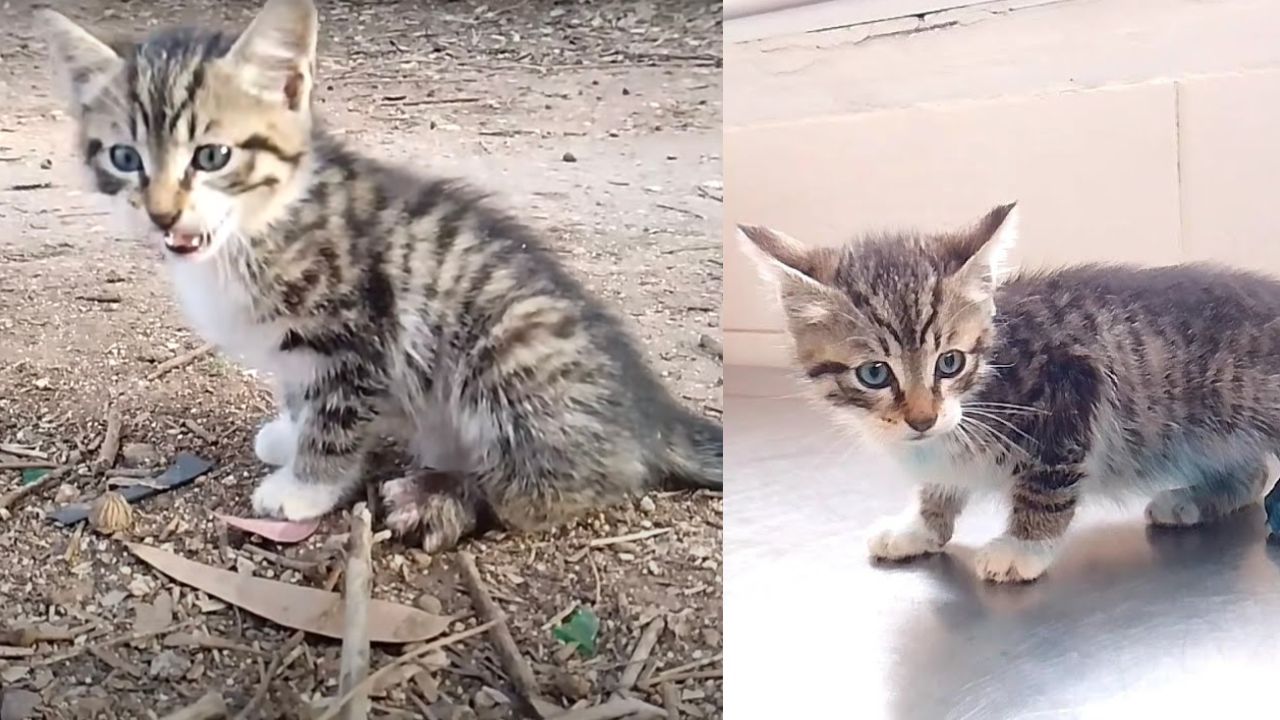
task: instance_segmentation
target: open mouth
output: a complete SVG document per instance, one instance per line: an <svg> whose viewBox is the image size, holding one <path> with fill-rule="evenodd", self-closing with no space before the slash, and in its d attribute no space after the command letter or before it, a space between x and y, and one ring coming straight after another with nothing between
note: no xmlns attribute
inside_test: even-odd
<svg viewBox="0 0 1280 720"><path fill-rule="evenodd" d="M192 255L209 246L211 238L207 233L196 234L174 233L167 233L164 239L166 248L171 252L178 255Z"/></svg>

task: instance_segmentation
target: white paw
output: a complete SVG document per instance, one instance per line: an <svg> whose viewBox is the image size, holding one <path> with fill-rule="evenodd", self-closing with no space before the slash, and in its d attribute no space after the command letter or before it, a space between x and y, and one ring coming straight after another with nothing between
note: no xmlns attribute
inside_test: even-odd
<svg viewBox="0 0 1280 720"><path fill-rule="evenodd" d="M888 527L873 534L868 543L869 554L876 560L899 561L941 552L943 543L916 522L902 527Z"/></svg>
<svg viewBox="0 0 1280 720"><path fill-rule="evenodd" d="M978 575L986 580L1001 583L1029 582L1037 579L1046 571L1053 558L1053 549L1051 544L1043 541L1026 541L1007 536L1001 536L983 546L978 552L975 558L975 569Z"/></svg>
<svg viewBox="0 0 1280 720"><path fill-rule="evenodd" d="M1157 526L1182 527L1196 525L1203 521L1201 511L1192 498L1188 497L1186 493L1173 490L1164 490L1154 496L1145 509L1145 515L1148 523Z"/></svg>
<svg viewBox="0 0 1280 720"><path fill-rule="evenodd" d="M257 515L275 517L295 521L317 518L329 513L342 501L344 494L343 488L330 484L310 483L299 480L288 467L278 469L266 477L255 490L252 497L253 508Z"/></svg>
<svg viewBox="0 0 1280 720"><path fill-rule="evenodd" d="M295 424L285 415L280 415L262 426L255 437L254 448L255 455L265 464L280 467L290 464L294 456L297 438Z"/></svg>

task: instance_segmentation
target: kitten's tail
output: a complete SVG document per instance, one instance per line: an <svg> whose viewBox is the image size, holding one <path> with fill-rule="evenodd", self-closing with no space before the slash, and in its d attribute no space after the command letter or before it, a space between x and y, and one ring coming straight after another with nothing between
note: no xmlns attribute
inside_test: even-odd
<svg viewBox="0 0 1280 720"><path fill-rule="evenodd" d="M719 490L723 488L723 429L721 425L710 420L682 410L670 425L667 436L666 459L661 485L668 489L710 489Z"/></svg>

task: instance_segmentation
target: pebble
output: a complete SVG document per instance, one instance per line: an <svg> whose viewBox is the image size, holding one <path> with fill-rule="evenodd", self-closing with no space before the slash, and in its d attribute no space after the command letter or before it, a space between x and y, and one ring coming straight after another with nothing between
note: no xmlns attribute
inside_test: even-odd
<svg viewBox="0 0 1280 720"><path fill-rule="evenodd" d="M146 443L129 443L124 445L121 451L125 464L133 467L154 465L159 463L160 455L154 446Z"/></svg>
<svg viewBox="0 0 1280 720"><path fill-rule="evenodd" d="M576 701L589 696L591 692L591 683L581 675L561 671L556 673L553 679L553 684L558 693L567 700Z"/></svg>
<svg viewBox="0 0 1280 720"><path fill-rule="evenodd" d="M440 614L442 610L442 605L439 599L429 594L421 594L415 601L415 605L420 609L433 614Z"/></svg>
<svg viewBox="0 0 1280 720"><path fill-rule="evenodd" d="M149 665L148 674L152 677L163 679L175 679L184 675L192 665L191 661L171 650L165 650L154 657Z"/></svg>
<svg viewBox="0 0 1280 720"><path fill-rule="evenodd" d="M473 706L478 709L485 709L495 707L499 705L505 705L511 703L508 697L500 691L490 687L485 687L475 693L473 700Z"/></svg>
<svg viewBox="0 0 1280 720"><path fill-rule="evenodd" d="M647 514L653 513L656 509L656 505L652 498L648 496L644 496L639 503L639 509L643 512Z"/></svg>
<svg viewBox="0 0 1280 720"><path fill-rule="evenodd" d="M562 156L562 161L568 163L577 162L577 158L572 152L566 151Z"/></svg>

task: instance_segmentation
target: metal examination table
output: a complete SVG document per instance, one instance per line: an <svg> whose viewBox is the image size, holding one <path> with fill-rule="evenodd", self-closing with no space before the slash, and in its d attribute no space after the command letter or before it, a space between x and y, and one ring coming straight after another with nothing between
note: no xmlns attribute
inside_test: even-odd
<svg viewBox="0 0 1280 720"><path fill-rule="evenodd" d="M1003 506L975 504L963 515L948 554L895 569L874 568L867 559L864 542L873 521L902 510L911 487L891 466L862 453L778 370L726 367L725 547L726 715L727 719L1062 720L1081 718L1198 718L1275 717L1280 710L1280 547L1266 545L1260 505L1212 526L1186 530L1148 530L1142 520L1143 499L1127 507L1084 507L1057 562L1037 584L1016 587L985 585L969 570L973 549L1002 529Z"/></svg>

